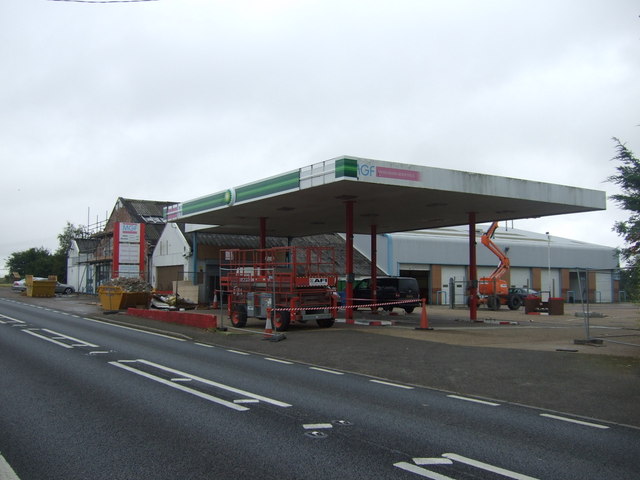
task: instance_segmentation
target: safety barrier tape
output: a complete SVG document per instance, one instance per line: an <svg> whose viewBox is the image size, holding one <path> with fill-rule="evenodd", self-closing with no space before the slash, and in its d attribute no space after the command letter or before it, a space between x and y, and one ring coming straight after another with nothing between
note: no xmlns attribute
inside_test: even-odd
<svg viewBox="0 0 640 480"><path fill-rule="evenodd" d="M345 305L333 307L328 306L308 307L277 307L271 308L271 311L286 311L291 312L303 310L323 310L332 309L343 310L359 308L364 308L362 309L377 307L382 307L392 305L397 306L400 304L419 303L423 300L419 299L409 299L407 300L399 300L390 302L362 304L347 306ZM355 300L369 300L367 299L352 299Z"/></svg>

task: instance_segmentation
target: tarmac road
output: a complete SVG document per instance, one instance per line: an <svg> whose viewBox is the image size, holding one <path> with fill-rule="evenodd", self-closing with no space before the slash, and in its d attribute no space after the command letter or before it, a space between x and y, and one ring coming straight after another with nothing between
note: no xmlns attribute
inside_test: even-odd
<svg viewBox="0 0 640 480"><path fill-rule="evenodd" d="M605 339L602 346L574 345L573 339L586 339L584 319L573 315L583 307L566 305L564 316L545 317L526 315L521 311L479 312L478 319L485 323L469 323L467 310L435 306L428 306L428 322L435 330L423 331L415 330L421 319L420 311L407 315L390 316L356 312L356 319L365 322L371 318L395 322L392 326L364 326L338 323L331 329L320 329L310 326L292 327L281 342L264 341L262 331L264 322L249 322L249 328L242 331L210 331L133 317L125 314L105 315L97 304L95 296L77 295L44 299L21 296L6 288L0 288L0 301L18 301L86 316L189 337L198 341L329 368L365 374L392 381L444 390L450 392L541 408L594 420L601 420L640 428L640 310L631 304L591 306L592 311L607 316L590 319L590 336Z"/></svg>

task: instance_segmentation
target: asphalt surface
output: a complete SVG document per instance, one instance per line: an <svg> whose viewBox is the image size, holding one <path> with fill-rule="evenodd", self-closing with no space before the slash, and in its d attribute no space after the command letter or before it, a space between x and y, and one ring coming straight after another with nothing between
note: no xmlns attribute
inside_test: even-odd
<svg viewBox="0 0 640 480"><path fill-rule="evenodd" d="M432 330L416 330L423 319L419 310L409 315L371 314L367 312L355 312L356 321L363 323L382 321L393 325L377 326L339 324L329 329L319 329L314 325L292 326L285 339L277 342L265 340L263 332L264 322L250 320L247 328L242 330L212 331L138 318L121 313L107 315L97 303L97 297L86 295L59 296L54 298L31 298L13 292L8 288L0 288L0 297L99 319L189 338L196 341L334 369L370 375L382 379L439 389L444 391L545 409L595 420L602 420L640 428L640 407L637 401L640 396L640 309L632 304L590 306L589 339L602 339L602 345L578 345L573 340L587 340L587 332L584 317L578 317L585 307L567 305L563 316L525 315L523 311L478 311L478 322L470 323L468 310L436 306L427 307L427 320ZM217 311L197 310L198 313L218 313L224 327L230 325Z"/></svg>

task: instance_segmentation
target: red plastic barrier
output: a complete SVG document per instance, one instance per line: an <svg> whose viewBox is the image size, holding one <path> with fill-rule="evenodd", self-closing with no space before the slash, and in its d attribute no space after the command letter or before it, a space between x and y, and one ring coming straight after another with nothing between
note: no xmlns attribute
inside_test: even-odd
<svg viewBox="0 0 640 480"><path fill-rule="evenodd" d="M153 310L133 308L127 308L127 314L129 315L157 320L162 322L173 323L201 328L217 328L217 315L185 312L181 311L173 311Z"/></svg>

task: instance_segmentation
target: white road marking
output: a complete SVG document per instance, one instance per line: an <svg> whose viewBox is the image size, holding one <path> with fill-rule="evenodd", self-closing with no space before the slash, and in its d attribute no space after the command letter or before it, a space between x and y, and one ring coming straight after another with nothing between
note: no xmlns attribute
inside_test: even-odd
<svg viewBox="0 0 640 480"><path fill-rule="evenodd" d="M184 386L156 376L142 371L118 362L109 362L109 364L141 376L148 378L157 382L193 395L212 402L232 409L238 411L246 411L250 409L240 406L222 399Z"/></svg>
<svg viewBox="0 0 640 480"><path fill-rule="evenodd" d="M39 338L55 344L64 348L70 349L74 348L71 346L66 344L50 338L46 336L38 334L33 331L29 329L27 329L21 330L26 333Z"/></svg>
<svg viewBox="0 0 640 480"><path fill-rule="evenodd" d="M447 397L455 399L462 400L475 403L491 406L500 406L500 404L492 402L475 399L456 395L447 395Z"/></svg>
<svg viewBox="0 0 640 480"><path fill-rule="evenodd" d="M397 384L389 382L379 380L371 379L370 382L394 387L404 389L411 390L415 388L411 386Z"/></svg>
<svg viewBox="0 0 640 480"><path fill-rule="evenodd" d="M413 458L414 463L417 465L449 465L453 463L451 459L437 457L435 458Z"/></svg>
<svg viewBox="0 0 640 480"><path fill-rule="evenodd" d="M244 396L277 406L284 407L291 407L290 404L256 394L229 386L184 372L154 363L146 360L139 359L135 361L141 363L184 377L190 378L196 381Z"/></svg>
<svg viewBox="0 0 640 480"><path fill-rule="evenodd" d="M423 468L413 464L406 462L399 462L394 464L394 466L401 469L409 472L414 473L420 476L434 480L456 480L451 477L446 476Z"/></svg>
<svg viewBox="0 0 640 480"><path fill-rule="evenodd" d="M259 403L259 400L255 399L238 399L233 401L237 404L256 403Z"/></svg>
<svg viewBox="0 0 640 480"><path fill-rule="evenodd" d="M21 324L25 324L27 323L23 321L12 317L1 314L0 313L0 317L4 318L13 322ZM7 322L1 321L0 322L1 323L5 323Z"/></svg>
<svg viewBox="0 0 640 480"><path fill-rule="evenodd" d="M247 356L251 354L245 352L229 349L227 349L228 352L236 354L241 355Z"/></svg>
<svg viewBox="0 0 640 480"><path fill-rule="evenodd" d="M212 345L206 344L198 342L194 342L195 344L196 345L208 348L216 348Z"/></svg>
<svg viewBox="0 0 640 480"><path fill-rule="evenodd" d="M187 340L172 336L154 332L150 332L145 330L125 326L86 317L82 317L82 319L88 321L102 324L108 326L129 330L136 332L157 336L183 342Z"/></svg>
<svg viewBox="0 0 640 480"><path fill-rule="evenodd" d="M568 422L590 427L602 429L609 429L610 427L593 423L577 420L565 417L558 416L550 414L540 414L540 416L551 418L557 420Z"/></svg>
<svg viewBox="0 0 640 480"><path fill-rule="evenodd" d="M106 354L111 353L108 351L93 351L89 352L89 354L90 355Z"/></svg>
<svg viewBox="0 0 640 480"><path fill-rule="evenodd" d="M264 359L272 362L284 364L288 365L292 365L294 363L288 361L277 359L268 357L264 357Z"/></svg>
<svg viewBox="0 0 640 480"><path fill-rule="evenodd" d="M321 367L309 367L310 369L321 372L336 375L345 375L343 374L345 373L332 370L320 368Z"/></svg>
<svg viewBox="0 0 640 480"><path fill-rule="evenodd" d="M20 480L16 473L0 453L0 479L5 480Z"/></svg>
<svg viewBox="0 0 640 480"><path fill-rule="evenodd" d="M333 425L329 423L319 423L315 424L303 424L303 428L306 430L330 429L333 428Z"/></svg>
<svg viewBox="0 0 640 480"><path fill-rule="evenodd" d="M532 477L508 470L465 457L463 456L452 453L446 453L441 456L446 458L484 470L516 480L539 480L534 477Z"/></svg>
<svg viewBox="0 0 640 480"><path fill-rule="evenodd" d="M78 344L72 346L90 346L96 348L100 346L69 336L52 330L46 329L42 329L42 330L58 336L53 338L58 339L65 339L72 340L76 342L78 342Z"/></svg>

